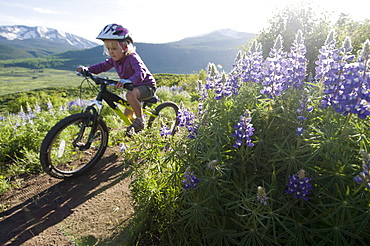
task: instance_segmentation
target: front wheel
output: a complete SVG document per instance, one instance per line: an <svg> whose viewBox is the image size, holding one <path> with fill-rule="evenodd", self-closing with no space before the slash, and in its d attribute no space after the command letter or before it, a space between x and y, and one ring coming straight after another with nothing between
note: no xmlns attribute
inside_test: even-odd
<svg viewBox="0 0 370 246"><path fill-rule="evenodd" d="M60 121L48 132L41 145L40 152L40 160L43 170L50 175L56 178L66 178L79 176L84 173L99 161L107 148L108 140L108 129L104 121L100 120L96 122L97 126L94 134L92 131L94 123L94 118L92 114L86 113L79 113L67 117Z"/></svg>
<svg viewBox="0 0 370 246"><path fill-rule="evenodd" d="M158 129L158 130L162 136L169 135L174 135L177 129L177 127L179 123L177 116L179 108L178 107L175 103L171 102L163 102L155 108L154 116L150 116L149 120L148 121L148 127Z"/></svg>

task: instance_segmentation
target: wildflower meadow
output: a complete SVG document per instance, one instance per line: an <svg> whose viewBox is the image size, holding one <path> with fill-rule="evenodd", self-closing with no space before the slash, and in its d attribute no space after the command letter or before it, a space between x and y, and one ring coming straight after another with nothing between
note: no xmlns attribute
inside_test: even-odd
<svg viewBox="0 0 370 246"><path fill-rule="evenodd" d="M341 45L336 42L334 32L329 33L317 59L315 76L306 73L307 60L303 33L299 30L290 50L284 52L281 35L277 37L268 57L263 58L260 44L256 40L248 49L237 54L233 68L230 72L218 71L216 66L210 62L207 71L207 78L198 88L199 99L198 108L188 109L182 105L178 116L180 123L179 136L154 143L161 155L145 154L139 151L141 160L135 167L137 178L133 185L133 196L136 202L136 211L131 230L132 241L158 245L368 245L370 241L370 191L369 156L370 70L370 41L366 40L359 55L351 55L351 41L348 37ZM137 137L136 147L144 139ZM133 155L123 155L129 159Z"/></svg>

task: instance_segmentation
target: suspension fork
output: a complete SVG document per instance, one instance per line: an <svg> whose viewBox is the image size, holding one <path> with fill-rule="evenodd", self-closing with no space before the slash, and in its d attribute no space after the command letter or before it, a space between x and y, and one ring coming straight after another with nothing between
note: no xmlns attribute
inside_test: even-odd
<svg viewBox="0 0 370 246"><path fill-rule="evenodd" d="M91 104L85 109L84 113L85 113L89 116L86 122L83 122L83 124L81 124L79 132L77 137L73 142L73 146L78 147L80 151L84 151L90 148L91 144L94 139L95 135L98 125L99 116L103 106L100 101L95 100L89 103ZM79 144L84 134L87 127L90 123L92 120L92 126L90 131L89 134L87 142L83 145ZM98 110L93 106L97 106Z"/></svg>

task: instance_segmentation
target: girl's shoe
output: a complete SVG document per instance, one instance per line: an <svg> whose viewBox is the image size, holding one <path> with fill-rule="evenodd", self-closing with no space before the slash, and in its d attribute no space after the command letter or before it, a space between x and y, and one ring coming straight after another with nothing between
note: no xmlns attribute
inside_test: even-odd
<svg viewBox="0 0 370 246"><path fill-rule="evenodd" d="M143 128L144 130L144 123L142 119L136 118L131 125L127 127L127 132L130 132L133 128L135 132L136 133L142 130Z"/></svg>

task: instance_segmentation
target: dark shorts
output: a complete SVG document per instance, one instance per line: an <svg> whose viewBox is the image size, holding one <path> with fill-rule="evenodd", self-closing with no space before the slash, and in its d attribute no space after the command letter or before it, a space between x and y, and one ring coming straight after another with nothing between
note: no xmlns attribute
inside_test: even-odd
<svg viewBox="0 0 370 246"><path fill-rule="evenodd" d="M141 85L136 87L134 87L138 89L140 93L140 97L139 100L146 100L152 98L154 96L156 89L157 88L150 85Z"/></svg>

